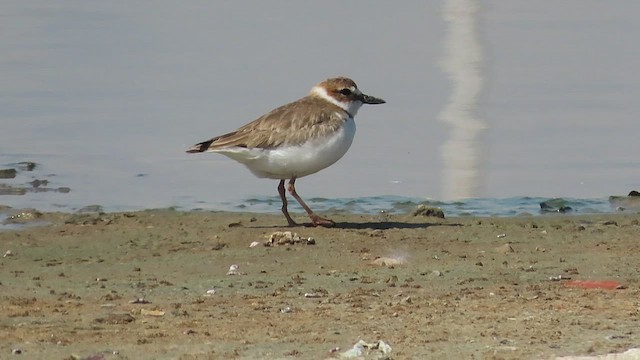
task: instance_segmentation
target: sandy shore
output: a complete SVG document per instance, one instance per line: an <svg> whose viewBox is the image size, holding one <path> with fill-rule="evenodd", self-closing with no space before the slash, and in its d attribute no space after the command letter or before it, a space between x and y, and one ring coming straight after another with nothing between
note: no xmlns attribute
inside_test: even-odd
<svg viewBox="0 0 640 360"><path fill-rule="evenodd" d="M330 215L339 225L335 228L287 228L281 215L154 210L142 212L80 215L48 213L37 219L51 225L0 233L1 252L10 251L0 259L0 358L97 359L262 359L288 358L309 359L337 358L361 339L371 344L381 340L393 349L386 355L375 349L364 351L368 358L421 359L474 358L519 359L546 359L569 355L592 355L623 351L640 345L640 225L640 215L564 216L504 218L437 218L406 215L390 216ZM295 231L302 241L268 247L263 245L275 231ZM591 289L569 286L573 280L618 281L622 289ZM236 275L228 275L229 267L237 264ZM598 286L612 283L586 283Z"/></svg>

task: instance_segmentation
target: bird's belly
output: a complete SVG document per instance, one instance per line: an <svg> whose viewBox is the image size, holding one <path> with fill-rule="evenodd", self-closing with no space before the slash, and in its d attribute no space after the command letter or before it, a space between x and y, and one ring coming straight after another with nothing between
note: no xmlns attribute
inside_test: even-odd
<svg viewBox="0 0 640 360"><path fill-rule="evenodd" d="M258 177L278 179L287 179L306 176L317 172L331 165L337 161L347 152L354 138L356 127L353 119L348 119L340 129L329 136L313 139L303 144L272 149L228 149L224 151L218 151L231 158L244 164L253 173Z"/></svg>

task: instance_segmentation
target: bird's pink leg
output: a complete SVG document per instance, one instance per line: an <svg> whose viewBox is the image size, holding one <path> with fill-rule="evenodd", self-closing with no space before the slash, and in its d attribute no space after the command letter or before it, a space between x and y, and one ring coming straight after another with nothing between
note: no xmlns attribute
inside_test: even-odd
<svg viewBox="0 0 640 360"><path fill-rule="evenodd" d="M291 194L305 210L310 218L314 226L319 226L330 227L336 224L331 220L321 217L317 215L311 210L297 193L295 187L295 183L296 177L290 179L288 186L288 190ZM281 182L282 186L284 184Z"/></svg>

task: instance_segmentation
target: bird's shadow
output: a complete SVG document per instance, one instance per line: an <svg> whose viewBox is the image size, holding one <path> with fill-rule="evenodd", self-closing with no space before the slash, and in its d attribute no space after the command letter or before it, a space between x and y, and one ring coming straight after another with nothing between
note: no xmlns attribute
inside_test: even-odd
<svg viewBox="0 0 640 360"><path fill-rule="evenodd" d="M425 229L434 226L445 226L452 227L462 226L462 224L456 223L451 224L445 223L412 223L392 221L382 221L378 222L337 222L332 226L327 229L344 229L365 230L363 229L378 230L403 229ZM315 227L310 223L298 224L297 228L310 228ZM282 226L251 226L254 228L282 228ZM293 229L297 227L289 227Z"/></svg>
<svg viewBox="0 0 640 360"><path fill-rule="evenodd" d="M427 228L433 226L463 226L460 224L428 223L411 223L392 221L383 221L379 222L340 222L335 224L332 228L345 229L365 229L378 230L401 229L414 229Z"/></svg>

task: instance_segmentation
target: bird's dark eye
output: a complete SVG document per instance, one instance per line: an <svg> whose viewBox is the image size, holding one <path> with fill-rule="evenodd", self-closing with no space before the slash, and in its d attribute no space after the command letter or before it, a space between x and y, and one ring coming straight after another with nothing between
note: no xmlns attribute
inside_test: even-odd
<svg viewBox="0 0 640 360"><path fill-rule="evenodd" d="M340 92L342 95L349 95L353 92L350 89L346 88L343 89L341 89Z"/></svg>

